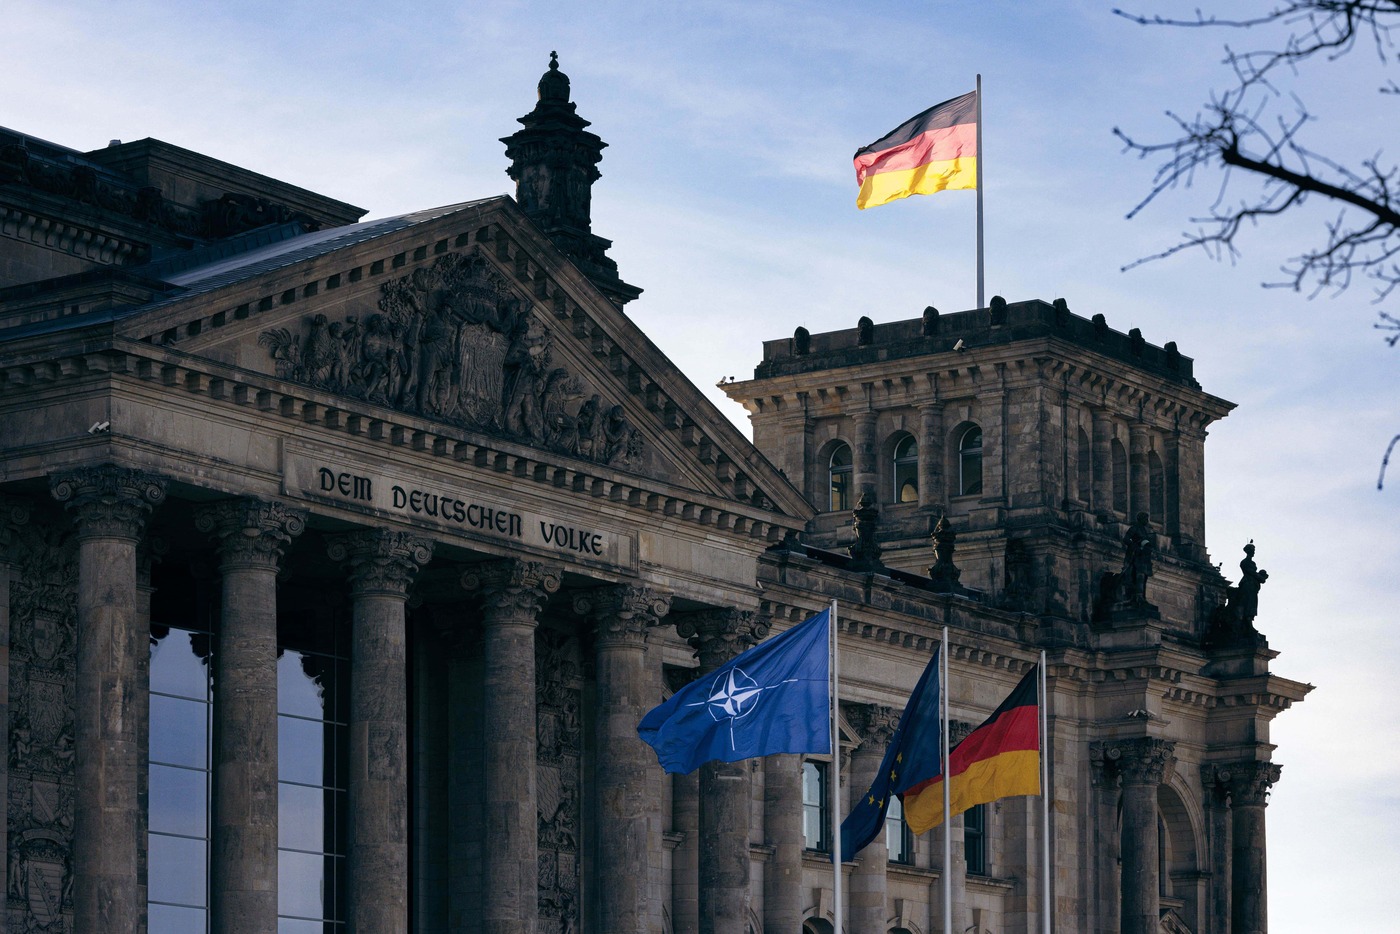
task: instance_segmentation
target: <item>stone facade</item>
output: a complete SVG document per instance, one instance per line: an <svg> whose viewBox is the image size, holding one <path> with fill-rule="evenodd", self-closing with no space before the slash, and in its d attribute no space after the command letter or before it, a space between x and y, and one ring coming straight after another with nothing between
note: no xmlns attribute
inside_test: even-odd
<svg viewBox="0 0 1400 934"><path fill-rule="evenodd" d="M870 847L849 867L844 929L858 934L941 930L941 877L951 874L956 931L1034 931L1047 910L1061 931L1265 931L1267 790L1280 778L1267 728L1308 687L1271 673L1252 543L1235 588L1209 562L1202 504L1205 429L1232 408L1194 383L1189 358L1071 313L1064 301L1013 303L767 342L754 378L724 387L753 417L750 444L622 313L641 290L622 281L588 215L603 144L569 102L569 83L553 60L522 130L504 140L518 194L358 224L359 209L152 139L81 154L6 131L0 137L0 701L7 718L4 932L429 932L665 934L832 931L832 875L812 790L836 776L847 801L870 780L907 694L947 625L952 715L964 732L991 712L1043 650L1048 658L1053 861L1049 893L1041 886L1039 800L1015 797L953 819L953 864L943 867L939 832ZM642 714L679 686L838 600L843 745L835 757L785 755L665 776L634 730Z"/></svg>

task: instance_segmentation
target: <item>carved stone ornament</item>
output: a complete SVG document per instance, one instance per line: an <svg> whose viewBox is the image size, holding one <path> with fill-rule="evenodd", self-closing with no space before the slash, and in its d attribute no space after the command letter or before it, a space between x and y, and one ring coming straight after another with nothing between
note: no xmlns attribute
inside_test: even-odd
<svg viewBox="0 0 1400 934"><path fill-rule="evenodd" d="M712 671L766 636L770 628L769 622L752 611L727 608L688 613L678 616L676 623L678 634L697 650L702 672Z"/></svg>
<svg viewBox="0 0 1400 934"><path fill-rule="evenodd" d="M881 559L882 550L876 539L879 516L879 512L870 493L866 492L861 494L855 508L852 512L852 527L856 537L854 543L848 548L851 559L850 566L852 570L864 572L879 572L885 569Z"/></svg>
<svg viewBox="0 0 1400 934"><path fill-rule="evenodd" d="M634 467L642 458L644 441L619 406L588 393L578 378L553 363L553 335L478 250L468 254L447 253L430 265L382 286L377 313L331 321L322 313L306 319L299 330L280 328L263 331L258 340L273 356L279 377L477 431L509 437L570 456L621 467Z"/></svg>
<svg viewBox="0 0 1400 934"><path fill-rule="evenodd" d="M195 525L199 531L216 536L220 541L220 552L225 567L248 566L276 569L289 542L304 530L307 512L281 503L247 499L219 502L199 509L195 512Z"/></svg>
<svg viewBox="0 0 1400 934"><path fill-rule="evenodd" d="M1115 771L1124 785L1159 785L1170 775L1170 769L1174 761L1175 742L1153 738L1134 738L1103 744L1103 759L1105 768Z"/></svg>
<svg viewBox="0 0 1400 934"><path fill-rule="evenodd" d="M599 645L644 645L647 633L670 611L671 597L642 586L630 585L620 585L577 594L574 600L575 611L590 618L594 622Z"/></svg>
<svg viewBox="0 0 1400 934"><path fill-rule="evenodd" d="M851 703L842 705L842 713L846 720L855 730L861 741L860 752L883 755L898 726L900 711L887 706L871 704Z"/></svg>
<svg viewBox="0 0 1400 934"><path fill-rule="evenodd" d="M1239 763L1233 763L1228 766L1228 783L1232 806L1265 806L1271 787L1278 782L1281 775L1281 766L1271 762L1250 761Z"/></svg>
<svg viewBox="0 0 1400 934"><path fill-rule="evenodd" d="M69 509L77 522L79 537L139 539L150 511L165 499L166 481L154 473L109 465L95 467L85 467L53 476L50 487L53 497Z"/></svg>
<svg viewBox="0 0 1400 934"><path fill-rule="evenodd" d="M558 590L562 583L562 571L558 567L541 562L512 560L505 560L473 566L464 572L460 580L463 588L480 596L488 612L488 624L493 618L534 622L547 596Z"/></svg>
<svg viewBox="0 0 1400 934"><path fill-rule="evenodd" d="M328 554L332 561L344 563L350 575L352 595L382 594L405 596L419 569L431 560L434 544L431 540L403 532L376 529L331 537L327 543Z"/></svg>

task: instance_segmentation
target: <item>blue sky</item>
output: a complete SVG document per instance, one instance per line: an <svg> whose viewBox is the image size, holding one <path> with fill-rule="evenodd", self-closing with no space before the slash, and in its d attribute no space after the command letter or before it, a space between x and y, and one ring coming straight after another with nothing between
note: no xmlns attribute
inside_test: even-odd
<svg viewBox="0 0 1400 934"><path fill-rule="evenodd" d="M1239 262L1219 264L1195 252L1121 273L1120 267L1172 244L1214 194L1218 177L1167 195L1132 222L1124 217L1149 187L1153 164L1122 154L1114 125L1151 140L1168 138L1167 108L1192 113L1225 78L1220 45L1250 37L1132 26L1100 2L776 2L596 0L592 3L422 0L408 7L366 2L100 3L10 0L6 7L8 78L0 88L0 124L79 149L154 136L368 208L371 218L510 191L500 142L533 105L535 83L556 49L582 114L609 144L594 191L594 232L611 239L623 278L647 290L628 312L725 413L742 424L744 413L713 388L720 377L751 375L763 339L853 326L862 314L881 322L973 306L973 193L948 193L857 212L850 155L918 111L984 83L987 292L1015 300L1064 297L1078 315L1104 314L1116 330L1138 327L1153 344L1176 340L1206 390L1240 404L1207 443L1208 546L1233 580L1242 545L1251 537L1271 578L1261 594L1260 626L1280 653L1275 671L1320 686L1304 704L1279 716L1272 733L1284 771L1269 810L1272 931L1381 930L1394 922L1389 894L1400 868L1400 796L1395 793L1400 723L1389 689L1399 648L1400 463L1386 492L1375 491L1380 455L1400 426L1400 352L1382 344L1367 285L1317 299L1260 287L1330 213L1319 209L1247 232ZM1309 68L1299 85L1320 113L1313 137L1341 155L1370 155L1396 142L1374 51L1363 47L1341 62ZM1188 12L1194 5L1163 3L1146 11ZM1225 11L1258 10L1263 3L1229 3Z"/></svg>

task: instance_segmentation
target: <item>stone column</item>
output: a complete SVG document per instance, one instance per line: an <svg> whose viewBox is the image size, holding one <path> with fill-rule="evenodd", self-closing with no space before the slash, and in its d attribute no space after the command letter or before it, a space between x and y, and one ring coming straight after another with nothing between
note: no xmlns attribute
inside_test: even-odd
<svg viewBox="0 0 1400 934"><path fill-rule="evenodd" d="M481 931L485 934L534 934L536 926L538 827L536 783L537 730L536 713L535 635L539 612L547 596L560 588L561 571L543 563L510 560L473 567L462 576L462 586L483 598L485 681L484 719L487 735L484 759L485 796L485 837L491 849L483 873L484 900Z"/></svg>
<svg viewBox="0 0 1400 934"><path fill-rule="evenodd" d="M849 922L851 934L886 934L886 871L888 864L888 852L884 829L858 854L849 878ZM854 727L861 742L851 756L849 785L853 798L845 813L856 806L855 795L864 794L876 779L889 741L898 725L899 713L888 707L869 704L845 704L842 712Z"/></svg>
<svg viewBox="0 0 1400 934"><path fill-rule="evenodd" d="M699 789L697 773L669 775L672 785L672 829L684 836L674 855L672 882L672 924L675 934L699 934L699 889L698 885L700 854L699 827Z"/></svg>
<svg viewBox="0 0 1400 934"><path fill-rule="evenodd" d="M946 509L948 498L946 475L946 445L943 402L925 404L919 408L921 431L920 457L918 465L919 503L920 507Z"/></svg>
<svg viewBox="0 0 1400 934"><path fill-rule="evenodd" d="M1160 914L1160 882L1158 870L1159 842L1157 804L1157 789L1167 775L1172 761L1174 742L1150 738L1140 738L1116 742L1107 755L1115 759L1122 786L1122 934L1157 934Z"/></svg>
<svg viewBox="0 0 1400 934"><path fill-rule="evenodd" d="M1210 764L1201 766L1202 784L1204 793L1207 864L1210 880L1207 904L1207 930L1226 932L1230 930L1232 873L1229 798L1229 781L1231 773L1227 767Z"/></svg>
<svg viewBox="0 0 1400 934"><path fill-rule="evenodd" d="M876 429L877 425L877 412L870 411L857 413L852 416L854 428L853 463L853 479L854 483L853 502L858 500L861 493L869 492L878 499L878 476L879 464Z"/></svg>
<svg viewBox="0 0 1400 934"><path fill-rule="evenodd" d="M348 802L348 931L381 934L406 934L408 895L407 673L405 643L405 608L409 588L420 567L432 559L433 541L402 532L374 529L331 538L328 542L329 558L345 565L350 581L352 598Z"/></svg>
<svg viewBox="0 0 1400 934"><path fill-rule="evenodd" d="M1165 510L1163 530L1176 543L1181 543L1180 498L1181 441L1179 431L1173 431L1165 440L1164 476L1165 486L1164 494Z"/></svg>
<svg viewBox="0 0 1400 934"><path fill-rule="evenodd" d="M9 678L11 633L10 598L11 567L15 560L12 556L16 529L28 521L30 511L28 505L21 500L0 496L0 723L9 724L10 688ZM9 756L0 756L0 800L8 800L8 778ZM0 821L0 854L9 854L8 837L8 821ZM0 908L0 934L7 930L6 912Z"/></svg>
<svg viewBox="0 0 1400 934"><path fill-rule="evenodd" d="M766 931L785 932L800 932L803 919L802 858L804 848L802 792L802 756L784 754L764 757L764 836L772 851L764 876L764 926Z"/></svg>
<svg viewBox="0 0 1400 934"><path fill-rule="evenodd" d="M1118 825L1118 795L1119 773L1110 751L1114 748L1114 743L1092 742L1089 753L1089 770L1091 786L1091 832L1089 850L1094 858L1092 892L1089 908L1090 916L1085 919L1085 930L1094 934L1119 934L1121 927L1121 902L1120 855L1122 840Z"/></svg>
<svg viewBox="0 0 1400 934"><path fill-rule="evenodd" d="M165 499L165 480L149 473L110 465L76 470L51 477L51 494L72 512L77 528L78 550L76 682L75 697L75 806L73 840L74 929L80 932L137 931L144 927L145 905L139 903L140 802L138 794L139 762L146 752L138 747L137 725L148 700L138 689L140 653L148 652L149 633L138 621L136 550L151 509Z"/></svg>
<svg viewBox="0 0 1400 934"><path fill-rule="evenodd" d="M221 561L222 596L216 665L218 697L213 709L215 741L211 832L210 915L213 934L257 934L277 927L278 765L276 576L285 547L305 528L306 512L275 503L243 499L212 504L195 512L195 527L216 537Z"/></svg>
<svg viewBox="0 0 1400 934"><path fill-rule="evenodd" d="M648 794L649 771L656 766L650 750L637 734L637 725L653 702L646 664L647 633L669 609L670 598L641 587L627 585L581 594L575 601L576 609L589 616L595 627L597 700L596 743L598 919L599 929L618 934L648 934L649 832L657 802Z"/></svg>
<svg viewBox="0 0 1400 934"><path fill-rule="evenodd" d="M1153 514L1150 499L1150 476L1148 464L1148 430L1146 425L1135 421L1129 427L1129 478L1130 500L1128 514L1130 519L1140 512L1148 513L1154 525L1163 528L1163 516Z"/></svg>
<svg viewBox="0 0 1400 934"><path fill-rule="evenodd" d="M1244 762L1228 766L1232 821L1231 858L1232 865L1231 934L1267 934L1267 878L1265 840L1265 810L1269 788L1279 780L1282 767L1270 762Z"/></svg>
<svg viewBox="0 0 1400 934"><path fill-rule="evenodd" d="M713 762L703 764L699 770L699 934L730 934L745 930L750 904L750 770L747 762ZM678 632L698 649L701 677L738 655L742 650L766 634L768 626L749 611L726 609L682 615L677 625Z"/></svg>
<svg viewBox="0 0 1400 934"><path fill-rule="evenodd" d="M1098 516L1112 516L1114 512L1112 489L1112 459L1110 445L1112 434L1112 426L1106 409L1101 406L1091 406L1092 422L1091 454L1092 458L1092 509Z"/></svg>

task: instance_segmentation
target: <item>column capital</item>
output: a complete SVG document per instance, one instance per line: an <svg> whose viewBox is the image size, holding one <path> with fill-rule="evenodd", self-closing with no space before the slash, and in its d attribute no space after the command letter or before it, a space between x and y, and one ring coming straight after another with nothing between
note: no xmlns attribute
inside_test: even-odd
<svg viewBox="0 0 1400 934"><path fill-rule="evenodd" d="M0 495L0 563L8 561L10 548L16 531L28 522L30 515L30 506L27 501L13 497Z"/></svg>
<svg viewBox="0 0 1400 934"><path fill-rule="evenodd" d="M50 491L54 498L72 512L80 538L107 538L137 541L142 535L147 517L153 508L165 499L167 480L155 473L112 465L79 468L54 475L50 478Z"/></svg>
<svg viewBox="0 0 1400 934"><path fill-rule="evenodd" d="M713 670L738 655L746 648L762 639L769 632L769 622L753 611L734 608L717 608L678 615L676 621L677 633L698 650L701 671Z"/></svg>
<svg viewBox="0 0 1400 934"><path fill-rule="evenodd" d="M845 702L841 706L841 711L846 720L854 729L861 742L858 753L883 755L898 726L900 711L884 705Z"/></svg>
<svg viewBox="0 0 1400 934"><path fill-rule="evenodd" d="M431 561L434 544L432 540L403 532L381 529L370 529L331 537L327 541L328 556L334 561L343 563L350 575L352 595L357 597L375 594L405 597L418 569Z"/></svg>
<svg viewBox="0 0 1400 934"><path fill-rule="evenodd" d="M579 593L574 598L574 607L577 612L589 618L596 627L597 640L600 646L645 646L647 633L670 611L672 596L641 585L623 584Z"/></svg>
<svg viewBox="0 0 1400 934"><path fill-rule="evenodd" d="M1268 795L1272 786L1277 783L1281 775L1281 766L1275 763L1264 761L1246 761L1219 767L1220 780L1228 783L1232 807L1249 806L1266 806Z"/></svg>
<svg viewBox="0 0 1400 934"><path fill-rule="evenodd" d="M461 585L466 591L479 595L486 607L489 618L509 618L533 623L548 596L558 590L562 582L562 571L559 567L542 562L510 559L483 563L467 569L460 578Z"/></svg>
<svg viewBox="0 0 1400 934"><path fill-rule="evenodd" d="M308 512L276 501L269 502L251 498L242 498L210 504L195 511L195 523L197 530L218 538L222 564L226 570L233 567L276 569L289 542L304 530Z"/></svg>
<svg viewBox="0 0 1400 934"><path fill-rule="evenodd" d="M1174 759L1175 742L1147 737L1097 743L1098 750L1091 751L1091 761L1095 760L1095 751L1105 773L1118 775L1124 785L1159 785L1170 775Z"/></svg>

